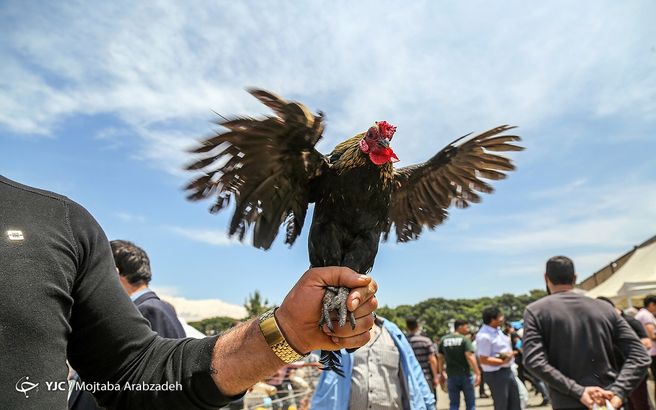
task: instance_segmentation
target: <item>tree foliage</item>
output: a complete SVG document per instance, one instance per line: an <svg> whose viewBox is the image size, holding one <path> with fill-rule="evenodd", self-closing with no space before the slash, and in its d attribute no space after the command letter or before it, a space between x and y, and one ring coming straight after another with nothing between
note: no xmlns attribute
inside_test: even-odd
<svg viewBox="0 0 656 410"><path fill-rule="evenodd" d="M450 324L457 319L466 319L472 328L477 328L482 324L481 313L484 308L491 306L499 307L508 321L517 321L522 319L525 307L534 301L546 295L546 291L538 290L533 290L526 294L522 295L504 294L500 296L474 299L455 299L433 298L423 301L415 305L402 305L392 308L385 306L378 309L377 314L396 323L402 329L406 328L405 318L412 316L418 318L423 324L423 331L428 337L442 336L450 331Z"/></svg>
<svg viewBox="0 0 656 410"><path fill-rule="evenodd" d="M426 300L414 305L401 305L394 308L384 306L377 309L377 314L396 323L402 329L406 328L405 318L412 316L417 318L423 323L423 332L430 337L441 336L449 332L451 323L457 319L466 319L474 330L481 325L481 313L484 308L491 306L499 307L507 320L514 321L521 320L526 306L536 300L546 295L546 291L538 290L532 290L527 294L521 295L505 294L494 297L486 297L475 299L455 299L433 298ZM234 326L237 320L227 317L216 317L188 323L206 335L218 334ZM249 317L259 316L270 308L268 300L263 298L259 291L255 290L248 298L244 305L248 312Z"/></svg>
<svg viewBox="0 0 656 410"><path fill-rule="evenodd" d="M190 325L195 328L204 334L209 336L219 334L231 328L236 325L239 321L233 318L220 316L218 317L214 317L201 320L202 321L189 322L189 326Z"/></svg>
<svg viewBox="0 0 656 410"><path fill-rule="evenodd" d="M267 299L263 299L258 289L253 292L255 293L250 294L246 301L245 300L244 307L246 308L249 318L260 316L263 313L270 309L269 302Z"/></svg>
<svg viewBox="0 0 656 410"><path fill-rule="evenodd" d="M219 334L233 327L241 321L228 317L219 316L205 319L200 321L193 322L189 322L190 325L206 335L212 335ZM269 302L267 299L263 298L259 290L255 290L245 301L244 306L247 310L248 318L251 318L259 316L270 308Z"/></svg>

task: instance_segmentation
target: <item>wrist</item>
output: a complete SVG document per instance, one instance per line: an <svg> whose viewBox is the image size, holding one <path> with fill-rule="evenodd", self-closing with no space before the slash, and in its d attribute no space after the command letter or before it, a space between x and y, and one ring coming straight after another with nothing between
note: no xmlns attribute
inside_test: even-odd
<svg viewBox="0 0 656 410"><path fill-rule="evenodd" d="M621 389L613 387L612 387L608 389L608 391L612 392L616 398L620 400L622 402L624 402L624 393Z"/></svg>
<svg viewBox="0 0 656 410"><path fill-rule="evenodd" d="M296 331L292 325L294 321L288 313L282 306L274 310L274 317L279 329L287 343L297 352L302 355L306 354L312 350L313 350Z"/></svg>

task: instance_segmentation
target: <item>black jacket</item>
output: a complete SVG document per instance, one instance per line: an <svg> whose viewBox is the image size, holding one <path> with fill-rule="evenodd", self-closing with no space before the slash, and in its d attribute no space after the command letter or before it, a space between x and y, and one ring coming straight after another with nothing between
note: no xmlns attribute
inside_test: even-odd
<svg viewBox="0 0 656 410"><path fill-rule="evenodd" d="M155 292L148 291L137 298L134 302L141 314L149 321L151 329L155 331L160 337L175 339L186 337L183 327L177 317L176 313L171 305L159 299Z"/></svg>
<svg viewBox="0 0 656 410"><path fill-rule="evenodd" d="M545 297L529 305L526 309L524 317L524 366L550 386L553 408L573 408L582 406L579 400L585 386L599 386L611 391L624 400L643 378L651 361L645 348L629 325L608 303L571 292L562 292ZM617 363L614 354L614 346L620 349L625 359L623 365Z"/></svg>

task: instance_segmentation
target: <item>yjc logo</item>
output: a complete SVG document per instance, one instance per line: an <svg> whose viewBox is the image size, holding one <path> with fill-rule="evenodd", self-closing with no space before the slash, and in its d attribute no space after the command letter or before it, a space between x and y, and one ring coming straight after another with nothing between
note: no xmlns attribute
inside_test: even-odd
<svg viewBox="0 0 656 410"><path fill-rule="evenodd" d="M28 392L30 392L36 388L35 392L39 391L38 390L39 383L34 383L29 381L29 376L24 376L26 377L23 377L17 382L15 387L18 392L22 392L25 396L25 398L29 398Z"/></svg>

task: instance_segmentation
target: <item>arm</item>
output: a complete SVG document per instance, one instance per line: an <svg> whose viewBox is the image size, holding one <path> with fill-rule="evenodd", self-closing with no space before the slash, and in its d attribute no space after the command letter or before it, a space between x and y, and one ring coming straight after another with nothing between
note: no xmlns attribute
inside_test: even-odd
<svg viewBox="0 0 656 410"><path fill-rule="evenodd" d="M644 326L647 336L650 340L656 340L656 331L654 324L650 323L645 323Z"/></svg>
<svg viewBox="0 0 656 410"><path fill-rule="evenodd" d="M500 366L510 361L510 359L514 356L510 355L503 359L489 356L481 355L479 357L481 364L484 364L492 366Z"/></svg>
<svg viewBox="0 0 656 410"><path fill-rule="evenodd" d="M470 351L466 352L465 351L465 355L466 359L474 373L475 377L475 386L478 386L480 383L480 376L481 376L479 367L478 366L474 353Z"/></svg>
<svg viewBox="0 0 656 410"><path fill-rule="evenodd" d="M652 347L652 343L651 339L647 338L641 338L640 340L644 347L648 350L650 350Z"/></svg>
<svg viewBox="0 0 656 410"><path fill-rule="evenodd" d="M371 313L378 306L374 295L377 286L368 276L358 274L346 268L330 267L309 269L287 296L276 313L276 318L283 333L290 344L300 353L318 349L335 350L360 347L369 340L369 329L374 325ZM266 343L260 331L257 321L253 320L226 335L218 340L212 360L214 370L213 379L220 390L227 394L236 394L245 390L261 379L271 374L284 364L271 350ZM358 319L355 330L351 330L350 326L336 327L334 335L328 336L325 325L323 330L318 328L320 305L326 284L337 286L346 286L354 289L349 296L348 305ZM356 299L363 301L356 309L354 303Z"/></svg>
<svg viewBox="0 0 656 410"><path fill-rule="evenodd" d="M445 364L445 359L443 354L442 353L438 353L437 357L438 361L438 374L441 375L445 372L444 366Z"/></svg>
<svg viewBox="0 0 656 410"><path fill-rule="evenodd" d="M438 362L437 357L435 353L433 353L429 355L429 363L433 377L433 385L436 386L439 384L439 378L441 373L438 370Z"/></svg>
<svg viewBox="0 0 656 410"><path fill-rule="evenodd" d="M252 320L219 337L173 340L157 337L122 289L117 279L111 250L103 232L93 219L83 208L70 203L70 223L74 244L77 274L71 293L75 301L70 318L71 331L68 346L68 356L71 363L85 381L118 384L122 387L117 391L96 392L95 396L104 407L149 409L210 408L220 407L258 381L271 374L283 364L267 345L256 321ZM327 348L334 350L362 345L369 339L368 328L374 324L370 314L378 303L373 295L376 290L375 282L346 268L319 268L308 271L297 283L276 313L276 318L289 343L299 351ZM348 300L348 306L360 319L354 332L349 326L337 330L336 336L328 336L318 328L319 308L324 284L343 285L353 288ZM130 391L123 388L127 384L175 384L175 391ZM359 307L355 307L357 298Z"/></svg>
<svg viewBox="0 0 656 410"><path fill-rule="evenodd" d="M628 397L629 393L638 385L645 375L650 364L651 360L646 350L634 332L625 320L617 314L613 333L614 337L613 343L620 349L625 359L618 376L608 389L621 399Z"/></svg>
<svg viewBox="0 0 656 410"><path fill-rule="evenodd" d="M501 366L505 364L511 360L513 356L512 355L503 359L494 357L494 353L492 350L492 345L490 340L486 337L477 338L477 354L480 360L481 364L492 366Z"/></svg>

